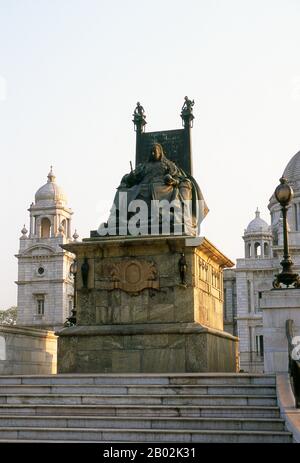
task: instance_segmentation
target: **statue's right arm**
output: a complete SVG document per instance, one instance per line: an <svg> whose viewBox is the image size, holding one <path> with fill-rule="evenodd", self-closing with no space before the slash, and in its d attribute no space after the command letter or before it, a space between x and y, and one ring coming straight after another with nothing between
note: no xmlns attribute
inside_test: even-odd
<svg viewBox="0 0 300 463"><path fill-rule="evenodd" d="M144 170L144 166L140 165L142 166L139 166L134 170L129 173L124 175L121 181L119 188L122 187L129 188L137 184L141 181L145 174Z"/></svg>
<svg viewBox="0 0 300 463"><path fill-rule="evenodd" d="M136 168L131 174L132 175L134 180L134 184L138 184L144 178L146 171L145 173L145 168L144 164L139 164Z"/></svg>

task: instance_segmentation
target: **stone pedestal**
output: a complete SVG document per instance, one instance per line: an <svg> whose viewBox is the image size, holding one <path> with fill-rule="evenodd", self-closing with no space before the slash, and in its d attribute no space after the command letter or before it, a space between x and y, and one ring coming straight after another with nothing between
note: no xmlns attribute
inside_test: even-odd
<svg viewBox="0 0 300 463"><path fill-rule="evenodd" d="M263 292L261 302L261 307L263 311L264 361L264 369L265 373L284 373L288 372L288 344L286 334L286 320L290 319L294 320L295 335L300 335L300 289L289 288L291 289L284 289L272 290Z"/></svg>
<svg viewBox="0 0 300 463"><path fill-rule="evenodd" d="M140 373L230 371L236 371L237 355L237 338L223 331L223 267L232 266L232 262L221 253L204 237L198 240L180 237L160 237L122 237L98 239L87 239L80 243L67 244L64 248L76 254L78 262L77 285L77 326L66 328L58 332L58 372L63 373L98 373L103 372L112 373L125 372ZM186 280L184 285L179 272L179 260L184 251L187 264ZM89 266L87 284L84 288L80 271L82 263L87 259Z"/></svg>

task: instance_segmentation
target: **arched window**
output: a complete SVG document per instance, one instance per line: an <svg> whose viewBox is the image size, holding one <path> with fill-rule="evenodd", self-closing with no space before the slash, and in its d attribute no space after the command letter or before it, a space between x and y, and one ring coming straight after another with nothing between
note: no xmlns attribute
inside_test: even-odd
<svg viewBox="0 0 300 463"><path fill-rule="evenodd" d="M269 244L265 242L264 245L264 256L267 257L269 256Z"/></svg>
<svg viewBox="0 0 300 463"><path fill-rule="evenodd" d="M257 242L256 242L254 246L255 252L255 257L260 257L261 255L261 244Z"/></svg>
<svg viewBox="0 0 300 463"><path fill-rule="evenodd" d="M256 352L257 356L263 357L264 355L264 350L263 335L256 335Z"/></svg>
<svg viewBox="0 0 300 463"><path fill-rule="evenodd" d="M6 347L5 338L2 336L0 336L0 361L2 360L6 360Z"/></svg>
<svg viewBox="0 0 300 463"><path fill-rule="evenodd" d="M51 223L49 219L47 218L43 218L41 222L41 238L48 238L50 237Z"/></svg>

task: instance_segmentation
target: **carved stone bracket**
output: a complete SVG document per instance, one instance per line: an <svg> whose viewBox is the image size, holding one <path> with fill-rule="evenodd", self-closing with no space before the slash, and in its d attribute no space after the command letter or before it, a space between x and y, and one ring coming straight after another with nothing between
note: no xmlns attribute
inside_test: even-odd
<svg viewBox="0 0 300 463"><path fill-rule="evenodd" d="M120 289L129 293L135 293L141 291L146 288L159 289L159 284L156 265L152 262L150 262L143 260L129 259L127 260L123 260L119 262L100 265L96 265L96 275L101 288L109 290Z"/></svg>

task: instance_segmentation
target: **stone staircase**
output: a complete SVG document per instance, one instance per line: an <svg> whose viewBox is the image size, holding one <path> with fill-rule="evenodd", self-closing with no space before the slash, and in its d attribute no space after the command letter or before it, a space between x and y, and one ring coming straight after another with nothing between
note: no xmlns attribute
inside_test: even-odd
<svg viewBox="0 0 300 463"><path fill-rule="evenodd" d="M281 419L277 404L275 376L265 375L231 374L153 374L83 375L24 376L0 376L0 442L156 442L190 443L199 442L220 443L224 442L237 443L243 442L260 443L292 443L292 435L285 430L285 422Z"/></svg>

